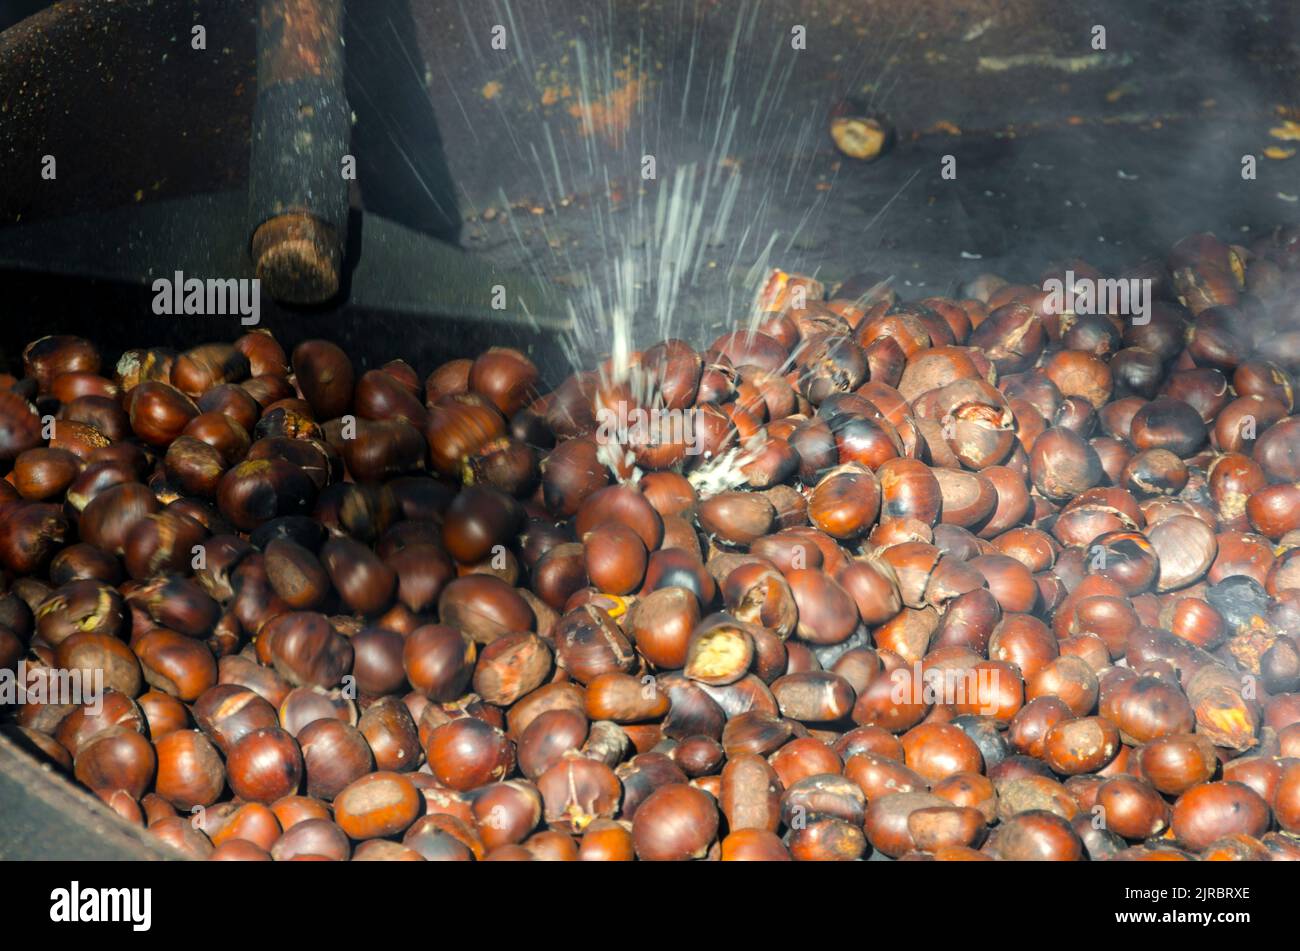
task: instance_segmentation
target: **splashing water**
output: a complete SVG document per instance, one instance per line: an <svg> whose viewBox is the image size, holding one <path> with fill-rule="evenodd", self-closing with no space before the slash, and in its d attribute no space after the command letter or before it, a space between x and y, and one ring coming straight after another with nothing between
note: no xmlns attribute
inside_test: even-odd
<svg viewBox="0 0 1300 951"><path fill-rule="evenodd" d="M504 143L532 172L522 180L502 184L498 196L508 222L502 233L514 255L538 282L566 287L564 306L572 327L560 347L573 372L582 372L608 358L600 371L603 383L631 383L647 407L658 404L658 382L632 372L637 349L678 337L701 351L716 334L736 326L758 328L762 290L775 265L817 276L817 235L831 200L831 187L812 188L816 166L828 164L827 116L832 103L801 101L800 69L816 54L792 50L788 30L768 0L723 5L685 1L654 3L639 11L594 2L557 60L545 0L523 6L515 0L493 0L481 5L458 1L460 17L478 40L470 45L485 70L524 98L551 107L541 113L540 134L522 138L497 96ZM889 98L884 87L899 40L898 31L879 37L867 29L847 77L851 88L865 76L874 76L873 95ZM737 473L762 447L739 446L697 467L694 478L704 492L744 481ZM504 23L515 43L508 66L481 42L485 23ZM888 204L871 219L867 231L887 212ZM492 130L473 130L476 139Z"/></svg>

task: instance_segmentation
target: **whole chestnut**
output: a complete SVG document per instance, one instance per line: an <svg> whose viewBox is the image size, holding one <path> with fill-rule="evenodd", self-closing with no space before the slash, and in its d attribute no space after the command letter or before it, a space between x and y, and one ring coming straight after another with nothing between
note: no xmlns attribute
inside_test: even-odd
<svg viewBox="0 0 1300 951"><path fill-rule="evenodd" d="M618 626L604 610L588 604L563 615L553 632L556 663L574 679L585 684L601 674L616 671L628 672L635 664L636 654Z"/></svg>
<svg viewBox="0 0 1300 951"><path fill-rule="evenodd" d="M629 823L606 819L597 819L589 825L583 834L579 850L579 860L584 861L632 861L635 854Z"/></svg>
<svg viewBox="0 0 1300 951"><path fill-rule="evenodd" d="M329 575L311 550L288 538L276 538L267 544L264 552L267 577L276 594L295 610L308 610L318 607L324 602L330 591Z"/></svg>
<svg viewBox="0 0 1300 951"><path fill-rule="evenodd" d="M1206 783L1218 770L1218 762L1213 743L1205 737L1197 734L1184 733L1160 737L1142 747L1138 759L1142 774L1157 790L1166 795L1177 796L1200 784Z"/></svg>
<svg viewBox="0 0 1300 951"><path fill-rule="evenodd" d="M204 734L196 730L177 730L158 738L155 742L158 763L155 785L156 792L182 812L190 812L197 806L209 806L216 802L225 787L225 770L217 751Z"/></svg>
<svg viewBox="0 0 1300 951"><path fill-rule="evenodd" d="M835 818L822 818L803 824L792 830L788 839L788 855L796 861L855 861L860 859L867 849L867 841L859 825ZM773 860L783 860L778 853ZM752 835L757 830L748 830Z"/></svg>
<svg viewBox="0 0 1300 951"><path fill-rule="evenodd" d="M299 344L293 351L291 362L298 385L317 418L323 420L336 418L346 413L352 403L355 375L351 360L339 346L324 340L308 340Z"/></svg>
<svg viewBox="0 0 1300 951"><path fill-rule="evenodd" d="M221 683L206 689L192 704L195 722L223 753L227 754L242 737L255 730L278 725L276 709L264 698L249 688L235 684ZM141 698L142 705L151 694ZM167 694L152 694L163 698Z"/></svg>
<svg viewBox="0 0 1300 951"><path fill-rule="evenodd" d="M101 367L101 354L90 340L75 335L46 335L28 344L22 351L22 365L25 375L34 378L42 394L48 392L54 379L60 374L74 372L98 373Z"/></svg>
<svg viewBox="0 0 1300 951"><path fill-rule="evenodd" d="M980 772L983 765L983 758L977 745L960 729L950 724L936 723L923 723L906 732L901 738L907 766L929 781L936 782L957 773L968 772Z"/></svg>
<svg viewBox="0 0 1300 951"><path fill-rule="evenodd" d="M461 630L478 644L486 644L505 633L533 630L536 620L532 608L510 585L494 576L482 574L471 574L457 578L446 585L438 598L438 614L442 624Z"/></svg>
<svg viewBox="0 0 1300 951"><path fill-rule="evenodd" d="M721 861L791 861L790 852L775 833L757 829L741 829L730 833L721 841Z"/></svg>
<svg viewBox="0 0 1300 951"><path fill-rule="evenodd" d="M137 703L145 719L149 736L156 741L170 732L187 728L190 724L190 714L184 704L170 695L156 691L149 691L137 698ZM272 723L275 714L272 710Z"/></svg>
<svg viewBox="0 0 1300 951"><path fill-rule="evenodd" d="M447 551L457 561L463 564L476 563L491 555L495 546L503 546L512 540L521 523L521 514L516 501L495 489L485 486L469 486L458 493L444 515L442 539Z"/></svg>
<svg viewBox="0 0 1300 951"><path fill-rule="evenodd" d="M1043 742L1043 759L1057 774L1066 775L1095 772L1111 762L1120 751L1119 733L1115 726L1103 717L1081 717L1062 721L1048 731Z"/></svg>
<svg viewBox="0 0 1300 951"><path fill-rule="evenodd" d="M250 532L266 521L282 516L308 514L316 495L316 485L308 475L295 464L279 458L247 460L226 471L216 486L216 499L220 513L241 531Z"/></svg>
<svg viewBox="0 0 1300 951"><path fill-rule="evenodd" d="M189 397L168 383L150 380L142 383L130 390L125 399L132 432L149 446L164 447L180 436L189 422L199 415L199 409Z"/></svg>
<svg viewBox="0 0 1300 951"><path fill-rule="evenodd" d="M1172 809L1171 826L1176 840L1194 851L1201 851L1217 840L1227 835L1242 834L1258 837L1267 832L1271 818L1269 806L1260 796L1247 786L1234 782L1208 782L1193 786L1179 796Z"/></svg>
<svg viewBox="0 0 1300 951"><path fill-rule="evenodd" d="M345 861L351 856L351 846L347 835L336 822L325 816L307 819L286 827L271 849L272 858L277 861L286 861L311 858L332 861Z"/></svg>
<svg viewBox="0 0 1300 951"><path fill-rule="evenodd" d="M1185 695L1178 686L1153 677L1140 677L1102 696L1101 713L1117 726L1125 741L1137 747L1163 736L1190 732L1196 723L1194 713Z"/></svg>
<svg viewBox="0 0 1300 951"><path fill-rule="evenodd" d="M417 725L404 702L395 697L384 697L366 707L357 725L370 748L377 768L381 770L396 772L414 771L421 763L422 754Z"/></svg>
<svg viewBox="0 0 1300 951"><path fill-rule="evenodd" d="M262 803L247 803L234 807L229 814L221 817L219 827L210 829L213 810L209 810L207 817L208 834L218 848L229 842L241 841L265 851L269 860L269 852L282 833L280 823L270 808Z"/></svg>
<svg viewBox="0 0 1300 951"><path fill-rule="evenodd" d="M712 845L717 834L719 821L717 805L710 795L688 785L672 784L657 789L639 807L633 820L632 837L637 857L644 861L678 861L703 858Z"/></svg>
<svg viewBox="0 0 1300 951"><path fill-rule="evenodd" d="M278 727L265 727L246 734L231 747L226 762L227 779L233 792L243 800L270 804L297 792L303 773L303 761L298 743L291 735Z"/></svg>
<svg viewBox="0 0 1300 951"><path fill-rule="evenodd" d="M361 614L372 615L378 614L391 604L397 582L396 572L367 547L349 538L330 538L321 549L321 561L342 601L351 609Z"/></svg>
<svg viewBox="0 0 1300 951"><path fill-rule="evenodd" d="M422 801L420 795L410 780L401 774L381 771L359 777L340 792L334 800L335 821L352 840L383 838L399 835L419 817Z"/></svg>
<svg viewBox="0 0 1300 951"><path fill-rule="evenodd" d="M606 720L621 724L658 719L668 712L670 704L668 696L657 688L655 681L651 678L639 679L623 672L612 671L597 676L589 681L586 688L585 701L587 715L594 720Z"/></svg>
<svg viewBox="0 0 1300 951"><path fill-rule="evenodd" d="M561 443L541 461L543 497L548 511L559 517L567 517L576 514L584 500L609 483L609 469L600 459L596 441L588 439L573 439Z"/></svg>
<svg viewBox="0 0 1300 951"><path fill-rule="evenodd" d="M817 483L808 499L809 518L813 525L836 539L847 541L866 534L875 523L881 508L882 488L874 473L862 463L850 462L828 471Z"/></svg>
<svg viewBox="0 0 1300 951"><path fill-rule="evenodd" d="M309 725L319 719L335 719L355 725L358 721L355 704L338 690L326 690L317 686L304 686L295 688L288 692L278 710L278 719L280 726L295 738Z"/></svg>
<svg viewBox="0 0 1300 951"><path fill-rule="evenodd" d="M1100 482L1102 471L1100 461L1095 450L1084 438L1067 429L1057 428L1045 432L1035 440L1030 455L1030 474L1034 485L1043 496L1054 501L1068 501Z"/></svg>
<svg viewBox="0 0 1300 951"><path fill-rule="evenodd" d="M535 397L535 390L540 378L538 368L520 351L503 347L492 347L477 357L470 368L467 382L469 389L486 397L508 418L526 405Z"/></svg>
<svg viewBox="0 0 1300 951"><path fill-rule="evenodd" d="M469 790L504 778L515 764L514 747L501 731L476 718L469 717L451 721L433 730L426 745L429 767L437 778L448 787L458 790Z"/></svg>
<svg viewBox="0 0 1300 951"><path fill-rule="evenodd" d="M400 633L377 626L367 626L351 638L353 653L352 672L361 695L368 697L379 697L404 693L409 687L403 661L406 641Z"/></svg>
<svg viewBox="0 0 1300 951"><path fill-rule="evenodd" d="M835 673L823 671L810 671L802 673L788 674L779 678L770 685L783 716L803 722L828 722L840 720L852 711L856 698L855 692L846 679Z"/></svg>
<svg viewBox="0 0 1300 951"><path fill-rule="evenodd" d="M295 686L312 685L328 688L337 685L353 665L354 653L351 642L340 634L323 614L301 611L281 614L268 623L260 633L259 638L276 671Z"/></svg>
<svg viewBox="0 0 1300 951"><path fill-rule="evenodd" d="M786 571L786 577L798 609L797 634L805 640L820 645L838 644L849 638L857 624L859 617L855 603L842 586L826 573L818 569L805 568Z"/></svg>
<svg viewBox="0 0 1300 951"><path fill-rule="evenodd" d="M696 516L701 529L723 544L740 547L747 546L770 530L776 512L769 501L757 494L738 492L724 492L701 501L696 508Z"/></svg>
<svg viewBox="0 0 1300 951"><path fill-rule="evenodd" d="M371 772L374 762L366 737L355 727L334 718L322 718L309 723L298 732L297 738L301 751L308 795L327 801L333 800L352 782Z"/></svg>
<svg viewBox="0 0 1300 951"><path fill-rule="evenodd" d="M1141 407L1134 416L1130 428L1130 440L1139 451L1159 448L1166 449L1181 458L1190 457L1203 445L1207 437L1207 426L1198 412L1183 400L1163 397L1154 400Z"/></svg>
<svg viewBox="0 0 1300 951"><path fill-rule="evenodd" d="M485 700L506 708L544 682L552 669L552 652L546 642L534 633L506 634L485 646L479 654L472 681L474 691Z"/></svg>
<svg viewBox="0 0 1300 951"><path fill-rule="evenodd" d="M145 681L152 687L186 702L193 702L206 690L217 682L218 671L215 658L206 644L164 628L155 628L138 639L133 649L139 660Z"/></svg>
<svg viewBox="0 0 1300 951"><path fill-rule="evenodd" d="M617 595L629 594L641 586L647 563L647 552L641 537L629 527L617 522L606 522L584 535L582 539L586 574L591 584L601 591Z"/></svg>
<svg viewBox="0 0 1300 951"><path fill-rule="evenodd" d="M1167 827L1169 819L1169 807L1153 787L1139 779L1128 776L1116 776L1104 782L1097 792L1096 805L1100 807L1106 828L1127 839L1134 840L1143 840L1157 836Z"/></svg>
<svg viewBox="0 0 1300 951"><path fill-rule="evenodd" d="M999 828L993 848L1002 859L1014 861L1080 861L1084 855L1082 842L1067 821L1051 812L1032 810L1014 815Z"/></svg>
<svg viewBox="0 0 1300 951"><path fill-rule="evenodd" d="M86 743L75 758L74 773L78 781L104 799L117 790L124 790L134 799L139 800L155 779L157 767L157 757L154 746L138 732L124 727L111 727Z"/></svg>

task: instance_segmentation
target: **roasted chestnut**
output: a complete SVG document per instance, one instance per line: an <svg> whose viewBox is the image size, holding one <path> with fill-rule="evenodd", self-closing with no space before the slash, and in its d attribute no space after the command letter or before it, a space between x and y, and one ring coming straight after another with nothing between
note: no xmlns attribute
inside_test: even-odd
<svg viewBox="0 0 1300 951"><path fill-rule="evenodd" d="M110 727L86 743L75 758L74 771L77 780L105 800L114 791L123 790L134 799L139 800L154 780L157 767L157 756L153 745L138 732L125 727Z"/></svg>
<svg viewBox="0 0 1300 951"><path fill-rule="evenodd" d="M473 717L451 721L433 730L426 745L429 767L440 781L452 789L467 790L504 778L513 766L515 761L513 745L501 731Z"/></svg>
<svg viewBox="0 0 1300 951"><path fill-rule="evenodd" d="M356 727L332 718L322 718L309 723L298 732L297 738L301 751L308 795L327 801L334 800L349 784L371 772L374 762L367 740Z"/></svg>
<svg viewBox="0 0 1300 951"><path fill-rule="evenodd" d="M419 817L422 802L420 794L410 780L401 774L381 771L362 776L340 791L334 802L335 821L352 840L383 838L399 835Z"/></svg>
<svg viewBox="0 0 1300 951"><path fill-rule="evenodd" d="M678 861L703 858L713 843L718 831L719 820L717 804L709 794L685 784L671 784L656 790L638 808L632 824L632 838L637 857L646 861Z"/></svg>
<svg viewBox="0 0 1300 951"><path fill-rule="evenodd" d="M1247 786L1234 782L1212 782L1195 785L1182 794L1174 804L1172 811L1171 824L1174 835L1179 842L1194 851L1200 851L1227 835L1240 834L1258 837L1268 830L1271 817L1269 806L1261 797Z"/></svg>
<svg viewBox="0 0 1300 951"><path fill-rule="evenodd" d="M269 804L297 792L303 773L303 760L298 743L290 734L277 727L266 727L250 732L234 743L228 754L226 765L227 778L233 792L243 800Z"/></svg>
<svg viewBox="0 0 1300 951"><path fill-rule="evenodd" d="M209 806L216 802L225 787L225 771L220 756L204 734L194 730L176 730L155 740L158 766L155 783L156 793L182 812L190 812L197 806Z"/></svg>

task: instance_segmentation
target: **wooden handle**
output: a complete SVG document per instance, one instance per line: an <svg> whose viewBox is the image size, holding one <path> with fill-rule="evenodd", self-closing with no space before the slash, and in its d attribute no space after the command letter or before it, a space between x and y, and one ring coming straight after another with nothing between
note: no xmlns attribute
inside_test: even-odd
<svg viewBox="0 0 1300 951"><path fill-rule="evenodd" d="M250 174L251 254L256 275L274 299L300 304L322 303L336 295L340 285L348 209L348 184L341 173L350 135L350 110L343 87L342 0L259 0L258 91L254 117Z"/></svg>

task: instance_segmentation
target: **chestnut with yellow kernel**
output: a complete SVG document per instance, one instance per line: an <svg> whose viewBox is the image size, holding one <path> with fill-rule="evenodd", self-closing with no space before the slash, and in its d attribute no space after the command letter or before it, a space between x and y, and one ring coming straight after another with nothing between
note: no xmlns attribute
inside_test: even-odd
<svg viewBox="0 0 1300 951"><path fill-rule="evenodd" d="M837 148L845 155L864 162L873 162L885 154L893 144L894 131L887 121L877 116L848 114L834 116L831 121L830 134Z"/></svg>

